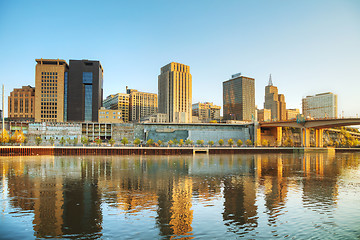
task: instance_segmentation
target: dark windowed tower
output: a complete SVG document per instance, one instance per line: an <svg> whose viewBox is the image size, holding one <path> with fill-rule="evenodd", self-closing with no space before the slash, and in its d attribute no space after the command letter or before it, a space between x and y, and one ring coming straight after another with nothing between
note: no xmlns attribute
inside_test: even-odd
<svg viewBox="0 0 360 240"><path fill-rule="evenodd" d="M103 91L103 70L99 61L79 60L69 60L69 73L67 87L67 102L65 107L67 110L67 121L86 122L88 121L93 122L98 122L98 110L102 107Z"/></svg>

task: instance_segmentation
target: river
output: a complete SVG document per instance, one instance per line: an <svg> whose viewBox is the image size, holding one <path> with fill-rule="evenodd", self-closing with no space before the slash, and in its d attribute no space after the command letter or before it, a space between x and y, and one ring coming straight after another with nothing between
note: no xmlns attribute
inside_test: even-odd
<svg viewBox="0 0 360 240"><path fill-rule="evenodd" d="M61 156L0 157L0 239L38 239L42 238L91 239L235 239L242 237L248 239L290 238L294 239L360 239L360 153L318 154L269 154L170 156Z"/></svg>

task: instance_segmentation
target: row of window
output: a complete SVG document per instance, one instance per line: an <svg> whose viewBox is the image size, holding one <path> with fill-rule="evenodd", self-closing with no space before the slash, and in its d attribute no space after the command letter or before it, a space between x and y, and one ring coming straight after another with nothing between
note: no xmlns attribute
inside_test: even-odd
<svg viewBox="0 0 360 240"><path fill-rule="evenodd" d="M107 118L108 120L109 116L100 116L98 117L102 119L103 118ZM116 119L121 119L121 118L119 115L118 117L114 116L112 118L114 119L118 118Z"/></svg>
<svg viewBox="0 0 360 240"><path fill-rule="evenodd" d="M57 72L41 72L42 75L53 75L57 76L58 75Z"/></svg>

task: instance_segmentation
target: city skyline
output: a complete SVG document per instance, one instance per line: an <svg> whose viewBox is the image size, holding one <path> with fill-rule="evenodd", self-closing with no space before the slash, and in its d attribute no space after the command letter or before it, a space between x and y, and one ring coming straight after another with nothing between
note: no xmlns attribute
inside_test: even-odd
<svg viewBox="0 0 360 240"><path fill-rule="evenodd" d="M0 2L0 35L0 43L3 47L0 64L6 89L5 100L13 89L28 85L35 86L35 58L63 59L85 59L101 61L104 68L104 97L122 91L127 86L141 91L157 93L157 78L160 67L170 62L178 62L191 66L193 79L193 102L211 102L222 107L222 82L233 74L239 72L255 78L255 102L259 109L263 106L263 90L267 83L268 75L272 74L274 83L285 95L288 108L301 108L301 99L306 96L326 92L333 92L339 95L339 115L343 112L347 116L355 116L359 111L356 103L360 100L356 90L360 87L359 76L360 51L358 44L360 37L360 3L356 1L304 1L300 3L279 1L254 3L245 1L230 1L225 4L201 1L189 4L156 2L139 4L110 2L100 5L94 2L85 5L80 2L72 4L72 8L68 8L69 2L65 1L61 7L50 2L40 1L36 4L29 2ZM39 26L35 20L40 15L45 18L74 19L75 25L52 29L53 21L45 21ZM99 12L98 24L91 21L82 21L90 14ZM88 40L83 36L88 36L90 30L99 26L99 33ZM37 37L27 36L38 36L52 41L39 41ZM204 83L208 88L203 91ZM178 9L175 13L169 9ZM4 112L7 117L7 107Z"/></svg>

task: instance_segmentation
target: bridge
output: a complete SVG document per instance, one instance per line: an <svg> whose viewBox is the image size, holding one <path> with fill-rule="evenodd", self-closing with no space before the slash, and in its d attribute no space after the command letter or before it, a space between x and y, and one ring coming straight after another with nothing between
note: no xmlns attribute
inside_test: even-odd
<svg viewBox="0 0 360 240"><path fill-rule="evenodd" d="M274 137L277 145L281 144L282 136L282 127L290 127L297 128L301 129L300 135L301 139L301 147L310 147L310 129L315 129L315 143L316 147L323 147L323 130L327 128L331 128L338 127L356 125L360 125L360 118L324 118L322 119L297 119L284 121L264 122L259 122L256 134L258 142L261 142L262 137L266 134L270 135Z"/></svg>

